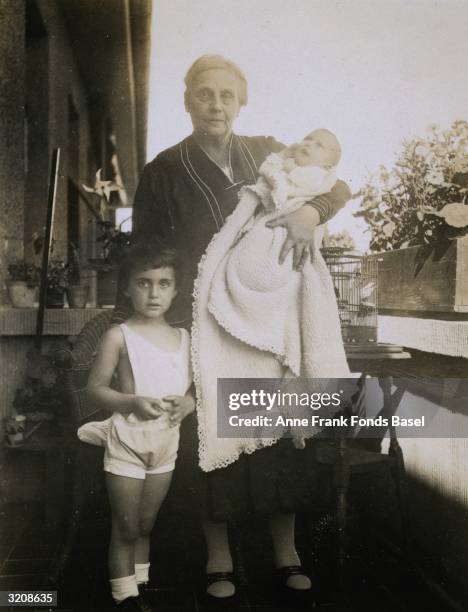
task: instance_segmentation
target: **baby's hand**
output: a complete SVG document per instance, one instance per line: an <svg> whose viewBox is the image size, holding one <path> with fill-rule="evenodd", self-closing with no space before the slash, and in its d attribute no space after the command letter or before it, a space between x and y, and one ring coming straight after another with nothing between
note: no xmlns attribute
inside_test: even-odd
<svg viewBox="0 0 468 612"><path fill-rule="evenodd" d="M135 396L135 397L132 403L132 411L139 419L144 420L156 419L167 409L164 401L156 398L141 396Z"/></svg>
<svg viewBox="0 0 468 612"><path fill-rule="evenodd" d="M194 398L189 394L183 396L173 395L164 397L162 401L169 403L170 405L168 409L170 425L172 427L179 425L183 419L194 410L195 404Z"/></svg>

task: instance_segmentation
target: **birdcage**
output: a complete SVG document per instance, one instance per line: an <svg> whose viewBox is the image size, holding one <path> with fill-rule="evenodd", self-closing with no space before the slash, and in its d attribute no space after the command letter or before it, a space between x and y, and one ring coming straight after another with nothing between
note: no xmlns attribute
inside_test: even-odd
<svg viewBox="0 0 468 612"><path fill-rule="evenodd" d="M329 269L333 282L339 310L343 339L345 343L377 343L377 298L378 264L377 258L372 258L361 255L347 249L338 247L327 247L322 249L322 254Z"/></svg>

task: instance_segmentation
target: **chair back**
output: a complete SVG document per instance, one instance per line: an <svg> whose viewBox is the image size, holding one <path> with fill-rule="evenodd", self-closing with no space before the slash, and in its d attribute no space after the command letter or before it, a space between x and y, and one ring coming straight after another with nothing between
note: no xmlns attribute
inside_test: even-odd
<svg viewBox="0 0 468 612"><path fill-rule="evenodd" d="M82 424L92 418L99 420L98 414L101 410L92 405L89 401L86 390L89 375L101 337L111 324L112 309L96 316L85 325L79 335L72 349L59 349L54 353L55 363L62 373L63 379L63 387L67 404L70 408L71 424L77 428ZM103 418L108 417L107 413Z"/></svg>

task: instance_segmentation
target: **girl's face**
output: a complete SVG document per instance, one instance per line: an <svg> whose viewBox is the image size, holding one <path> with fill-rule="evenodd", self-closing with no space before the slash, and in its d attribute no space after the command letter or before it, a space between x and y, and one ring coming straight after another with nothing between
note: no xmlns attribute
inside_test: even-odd
<svg viewBox="0 0 468 612"><path fill-rule="evenodd" d="M130 276L126 294L130 298L134 312L144 317L152 319L162 317L167 312L171 305L173 300L177 294L175 272L172 267L164 267L155 269L134 271Z"/></svg>

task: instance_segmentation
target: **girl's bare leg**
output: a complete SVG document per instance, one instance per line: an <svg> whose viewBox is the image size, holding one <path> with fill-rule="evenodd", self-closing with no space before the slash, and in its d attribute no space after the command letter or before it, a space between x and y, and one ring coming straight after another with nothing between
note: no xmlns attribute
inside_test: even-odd
<svg viewBox="0 0 468 612"><path fill-rule="evenodd" d="M120 578L130 576L135 573L135 545L139 535L139 524L140 502L144 486L144 480L111 474L106 472L106 482L112 514L112 532L108 555L109 573L110 579Z"/></svg>
<svg viewBox="0 0 468 612"><path fill-rule="evenodd" d="M301 565L300 559L295 547L295 514L278 513L270 517L270 525L273 541L275 560L275 564L278 568L295 565ZM310 579L305 575L299 574L288 577L285 585L293 589L306 590L311 588L311 584Z"/></svg>
<svg viewBox="0 0 468 612"><path fill-rule="evenodd" d="M170 487L173 471L160 474L147 474L141 497L138 525L139 529L139 536L135 544L135 557L134 562L137 564L144 564L149 562L150 542L150 537L157 515Z"/></svg>
<svg viewBox="0 0 468 612"><path fill-rule="evenodd" d="M211 521L204 521L203 528L207 549L208 558L206 568L206 573L221 572L233 572L233 565L229 543L227 525L224 523L215 523ZM223 598L232 596L235 592L235 587L233 583L227 580L212 583L207 589L207 593L214 597Z"/></svg>

